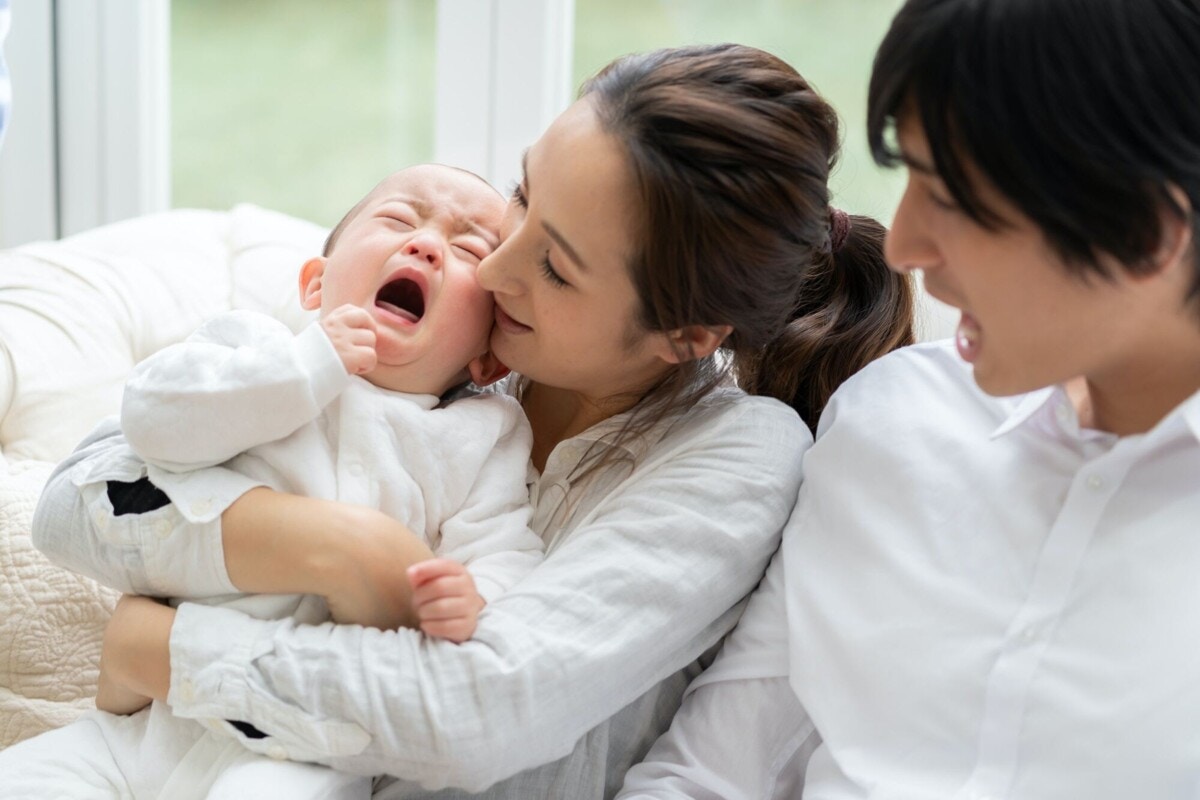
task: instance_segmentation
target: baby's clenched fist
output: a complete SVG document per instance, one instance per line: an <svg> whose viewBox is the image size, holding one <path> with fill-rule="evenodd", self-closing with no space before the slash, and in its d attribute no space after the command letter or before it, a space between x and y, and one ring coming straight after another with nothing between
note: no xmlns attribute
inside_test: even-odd
<svg viewBox="0 0 1200 800"><path fill-rule="evenodd" d="M376 346L376 322L367 310L351 304L346 304L335 309L321 319L320 324L325 332L346 369L348 374L359 375L367 373L374 369L377 363Z"/></svg>

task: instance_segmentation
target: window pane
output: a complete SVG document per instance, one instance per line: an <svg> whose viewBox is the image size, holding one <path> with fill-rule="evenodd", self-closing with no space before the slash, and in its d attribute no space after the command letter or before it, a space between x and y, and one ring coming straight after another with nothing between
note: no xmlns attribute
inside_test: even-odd
<svg viewBox="0 0 1200 800"><path fill-rule="evenodd" d="M612 59L625 53L683 44L733 42L755 46L774 53L792 64L835 106L843 122L843 149L841 161L831 180L834 204L847 211L870 215L888 223L903 186L903 170L879 170L872 161L866 144L865 125L867 85L874 53L902 0L647 0L576 0L576 35L574 73L576 85Z"/></svg>
<svg viewBox="0 0 1200 800"><path fill-rule="evenodd" d="M433 148L434 34L436 4L422 0L357 0L353 3L331 3L324 0L173 0L171 43L172 160L173 206L226 209L243 200L331 225L385 174L408 164L430 160Z"/></svg>

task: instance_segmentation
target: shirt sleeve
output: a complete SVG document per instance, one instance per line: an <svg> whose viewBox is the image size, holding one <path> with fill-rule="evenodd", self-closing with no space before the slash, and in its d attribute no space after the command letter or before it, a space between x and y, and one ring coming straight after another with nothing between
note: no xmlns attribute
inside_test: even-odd
<svg viewBox="0 0 1200 800"><path fill-rule="evenodd" d="M492 442L463 504L441 524L441 543L438 554L467 565L480 595L490 603L528 574L542 561L543 541L529 526L531 514L526 477L532 438L528 423L515 398L501 395L482 395L458 402L466 417L481 418L488 435L480 436L478 444L485 447Z"/></svg>
<svg viewBox="0 0 1200 800"><path fill-rule="evenodd" d="M280 322L263 314L237 310L211 319L183 342L164 348L137 365L126 386L122 402L121 426L132 449L149 464L175 473L221 464L254 446L281 439L317 417L325 406L349 384L349 376L320 325L314 323L296 337Z"/></svg>
<svg viewBox="0 0 1200 800"><path fill-rule="evenodd" d="M804 771L809 756L820 741L814 726L789 685L787 657L787 631L783 559L777 554L735 630L731 633L714 663L692 683L669 730L656 742L642 762L630 770L617 800L645 799L740 800L798 797L802 794Z"/></svg>
<svg viewBox="0 0 1200 800"><path fill-rule="evenodd" d="M734 625L743 599L758 581L794 504L800 479L799 459L812 438L792 410L773 402L747 398L700 428L683 425L674 440L661 442L626 479L604 485L605 496L528 577L483 610L474 639L457 645L404 630L387 632L353 626L299 626L291 621L259 621L229 610L183 604L172 631L170 704L178 716L245 720L276 738L291 759L319 761L356 774L391 774L435 788L451 785L476 792L516 773L566 756L588 731L697 658Z"/></svg>

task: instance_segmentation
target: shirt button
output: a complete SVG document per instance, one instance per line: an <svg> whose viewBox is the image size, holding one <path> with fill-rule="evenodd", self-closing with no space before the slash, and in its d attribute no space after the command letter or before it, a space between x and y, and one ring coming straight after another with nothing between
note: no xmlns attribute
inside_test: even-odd
<svg viewBox="0 0 1200 800"><path fill-rule="evenodd" d="M166 538L171 534L172 526L169 520L161 519L155 522L154 529L155 533L161 538Z"/></svg>
<svg viewBox="0 0 1200 800"><path fill-rule="evenodd" d="M357 463L352 463L349 467L349 471L352 476L357 477L362 477L365 471L364 468L361 464Z"/></svg>
<svg viewBox="0 0 1200 800"><path fill-rule="evenodd" d="M1094 490L1099 490L1103 488L1104 482L1100 476L1093 474L1087 478L1087 486Z"/></svg>
<svg viewBox="0 0 1200 800"><path fill-rule="evenodd" d="M193 503L190 507L193 514L198 515L202 515L206 513L210 510L212 505L210 500L200 500Z"/></svg>
<svg viewBox="0 0 1200 800"><path fill-rule="evenodd" d="M179 690L179 695L181 700L186 704L193 702L195 696L193 683L189 679L185 679L180 683Z"/></svg>
<svg viewBox="0 0 1200 800"><path fill-rule="evenodd" d="M287 753L284 747L278 744L274 744L269 747L266 754L271 758L277 760L283 760L287 759Z"/></svg>
<svg viewBox="0 0 1200 800"><path fill-rule="evenodd" d="M1020 638L1027 643L1031 643L1039 639L1041 636L1042 631L1039 625L1029 625L1021 631Z"/></svg>

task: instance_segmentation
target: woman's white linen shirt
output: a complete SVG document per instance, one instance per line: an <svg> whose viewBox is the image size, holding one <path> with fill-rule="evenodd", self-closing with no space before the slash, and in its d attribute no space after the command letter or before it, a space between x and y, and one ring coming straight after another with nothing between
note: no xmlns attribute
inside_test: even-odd
<svg viewBox="0 0 1200 800"><path fill-rule="evenodd" d="M1200 515L1200 393L1189 398L1146 434L1121 438L1080 428L1073 406L1060 387L1002 400L984 395L950 345L932 344L907 349L868 368L836 394L822 419L816 445L807 453L801 497L764 585L713 667L697 681L671 731L629 776L623 797L800 797L795 762L809 759L803 798L861 798L1192 799L1200 794Z"/></svg>
<svg viewBox="0 0 1200 800"><path fill-rule="evenodd" d="M183 604L172 629L170 705L178 716L243 720L267 732L288 758L317 761L360 774L398 774L407 779L376 792L384 798L426 796L423 788L460 787L494 798L600 798L614 795L624 775L668 724L698 659L732 627L775 548L794 504L800 479L800 460L812 437L794 411L775 401L720 388L683 416L669 420L630 446L609 443L624 417L616 417L556 446L542 474L531 473L532 526L546 541L546 561L483 611L474 639L460 645L425 638L410 630L386 632L354 626L298 626L292 621L260 621L223 609ZM575 479L575 469L593 445L618 457L610 466Z"/></svg>

